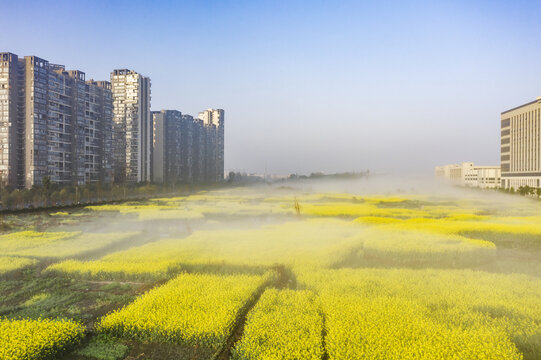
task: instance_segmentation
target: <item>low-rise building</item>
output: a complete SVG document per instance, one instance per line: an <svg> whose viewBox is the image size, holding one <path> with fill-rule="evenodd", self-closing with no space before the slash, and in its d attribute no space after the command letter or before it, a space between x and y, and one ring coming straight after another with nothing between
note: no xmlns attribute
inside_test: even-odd
<svg viewBox="0 0 541 360"><path fill-rule="evenodd" d="M435 167L435 176L446 180L461 186L484 188L500 188L501 176L500 166L478 166L471 162L464 162L460 164L452 164Z"/></svg>

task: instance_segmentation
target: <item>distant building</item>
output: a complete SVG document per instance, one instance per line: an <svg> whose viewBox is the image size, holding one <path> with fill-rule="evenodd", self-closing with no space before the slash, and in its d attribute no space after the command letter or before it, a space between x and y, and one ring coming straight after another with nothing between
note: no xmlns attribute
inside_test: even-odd
<svg viewBox="0 0 541 360"><path fill-rule="evenodd" d="M179 180L183 183L192 183L193 181L194 150L194 141L193 137L195 124L194 123L194 118L190 115L182 115L179 125L180 141L179 158L180 156L180 169Z"/></svg>
<svg viewBox="0 0 541 360"><path fill-rule="evenodd" d="M87 86L87 97L86 110L89 121L88 127L85 131L85 147L88 151L86 158L85 170L87 175L87 182L101 181L105 183L109 183L113 181L113 110L112 87L110 81L98 81L90 80L86 82Z"/></svg>
<svg viewBox="0 0 541 360"><path fill-rule="evenodd" d="M152 121L150 109L151 93L151 83L150 78L143 76L136 72L128 69L118 69L111 72L111 78L114 110L113 114L114 126L113 133L114 177L115 182L126 182L130 183L151 181L152 133Z"/></svg>
<svg viewBox="0 0 541 360"><path fill-rule="evenodd" d="M30 187L41 184L44 177L49 177L52 182L65 185L85 183L110 180L110 144L112 117L111 85L107 82L85 81L85 73L77 70L66 71L64 66L52 64L45 60L35 56L28 56L23 59L12 53L0 53L0 133L0 178L4 184L13 187Z"/></svg>
<svg viewBox="0 0 541 360"><path fill-rule="evenodd" d="M211 182L222 181L224 177L224 109L209 109L201 112L197 118L172 110L150 113L151 83L149 78L129 69L116 69L111 74L111 82L86 80L84 72L77 70L66 70L64 66L50 63L46 60L35 56L20 58L14 53L0 53L0 185L16 188L29 187L41 184L47 176L54 184L69 185L102 182L132 183L150 181L173 183Z"/></svg>
<svg viewBox="0 0 541 360"><path fill-rule="evenodd" d="M210 110L200 113L198 118L194 118L190 115L183 115L180 111L172 110L163 110L153 113L153 181L160 183L210 183L223 180L223 110Z"/></svg>
<svg viewBox="0 0 541 360"><path fill-rule="evenodd" d="M205 178L207 182L222 181L224 178L224 151L225 139L224 135L225 117L224 109L209 109L203 111L198 114L199 119L202 120L206 130L206 143L205 166Z"/></svg>
<svg viewBox="0 0 541 360"><path fill-rule="evenodd" d="M181 140L180 127L182 116L181 111L171 110L163 110L158 112L152 112L153 120L153 181L159 183L176 183L179 181L181 168Z"/></svg>
<svg viewBox="0 0 541 360"><path fill-rule="evenodd" d="M522 186L528 186L537 188L541 187L541 101L541 96L535 100L501 113L501 149L500 147L502 177L501 182L501 186L507 189L512 187L516 189Z"/></svg>
<svg viewBox="0 0 541 360"><path fill-rule="evenodd" d="M192 130L192 152L193 156L192 161L192 176L193 182L200 183L205 182L205 154L206 129L204 125L202 120L194 119Z"/></svg>
<svg viewBox="0 0 541 360"><path fill-rule="evenodd" d="M435 167L435 176L449 181L458 185L471 187L486 188L496 188L500 186L501 177L500 166L478 166L471 162L465 162L460 164L453 164Z"/></svg>

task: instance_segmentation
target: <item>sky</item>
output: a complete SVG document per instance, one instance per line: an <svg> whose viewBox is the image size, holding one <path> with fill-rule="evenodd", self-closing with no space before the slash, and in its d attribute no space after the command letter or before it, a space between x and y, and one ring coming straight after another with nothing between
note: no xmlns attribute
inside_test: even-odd
<svg viewBox="0 0 541 360"><path fill-rule="evenodd" d="M376 173L395 174L431 174L435 165L471 161L483 165L499 164L500 112L541 97L541 42L541 1L320 1L316 0L230 1L50 1L0 0L2 27L0 34L0 51L10 51L20 56L33 55L86 72L87 79L108 80L113 69L130 68L152 79L152 110L175 109L194 115L205 108L223 108L225 112L225 169L239 171L280 174L369 170Z"/></svg>

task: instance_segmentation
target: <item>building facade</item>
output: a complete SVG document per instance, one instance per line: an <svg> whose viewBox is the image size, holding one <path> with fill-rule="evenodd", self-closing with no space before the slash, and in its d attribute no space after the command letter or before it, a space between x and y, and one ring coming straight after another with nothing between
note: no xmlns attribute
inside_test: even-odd
<svg viewBox="0 0 541 360"><path fill-rule="evenodd" d="M462 186L484 188L500 188L501 176L500 166L478 166L471 162L464 162L460 164L453 164L435 167L435 176L446 180L452 183Z"/></svg>
<svg viewBox="0 0 541 360"><path fill-rule="evenodd" d="M113 98L113 130L114 182L138 182L151 181L152 163L152 121L150 109L151 93L151 85L150 78L143 76L136 72L128 69L118 69L111 72L111 78Z"/></svg>
<svg viewBox="0 0 541 360"><path fill-rule="evenodd" d="M0 175L4 184L13 187L30 187L41 184L46 176L53 182L63 185L80 184L101 181L109 181L108 170L110 166L110 151L107 147L110 142L112 117L112 102L110 84L106 82L85 81L85 73L77 70L66 71L63 65L50 64L47 60L34 56L19 58L15 54L1 53L0 58L7 60L2 62L2 77L9 86L6 98L9 105L7 112L2 109L0 120L1 125L0 136L2 149ZM0 91L4 89L0 80Z"/></svg>
<svg viewBox="0 0 541 360"><path fill-rule="evenodd" d="M501 186L507 189L512 188L517 189L522 186L528 186L537 188L541 187L541 101L539 96L536 100L501 113L501 146L500 150L502 175Z"/></svg>

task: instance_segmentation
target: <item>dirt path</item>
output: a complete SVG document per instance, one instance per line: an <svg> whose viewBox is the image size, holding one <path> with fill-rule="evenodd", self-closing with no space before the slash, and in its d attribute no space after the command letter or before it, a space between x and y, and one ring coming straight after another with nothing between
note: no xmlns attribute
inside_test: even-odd
<svg viewBox="0 0 541 360"><path fill-rule="evenodd" d="M262 286L258 291L256 295L239 313L237 322L226 343L216 354L212 359L215 360L229 360L231 356L232 350L243 335L248 313L252 310L259 300L264 291L269 287L274 287L281 289L288 287L292 284L291 277L291 273L284 265L279 265L272 268L277 272L278 276L276 282Z"/></svg>

